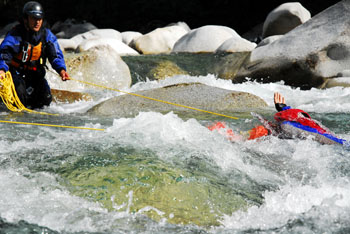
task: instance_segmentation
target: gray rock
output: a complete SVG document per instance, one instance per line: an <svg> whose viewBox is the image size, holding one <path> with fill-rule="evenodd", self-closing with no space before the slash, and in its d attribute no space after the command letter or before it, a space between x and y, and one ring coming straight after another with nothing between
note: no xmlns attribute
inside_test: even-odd
<svg viewBox="0 0 350 234"><path fill-rule="evenodd" d="M59 38L57 41L58 41L60 48L63 51L75 51L77 47L77 43L74 40L70 39Z"/></svg>
<svg viewBox="0 0 350 234"><path fill-rule="evenodd" d="M268 14L263 26L263 38L265 38L274 35L282 35L290 31L301 24L305 22L311 18L310 12L306 9L298 2L291 2L282 4Z"/></svg>
<svg viewBox="0 0 350 234"><path fill-rule="evenodd" d="M156 29L151 32L136 38L133 42L133 46L135 46L135 49L142 54L152 54L169 53L171 52L176 41L188 32L184 27L176 25Z"/></svg>
<svg viewBox="0 0 350 234"><path fill-rule="evenodd" d="M210 25L206 25L208 26L203 26L199 28L192 30L179 39L175 44L172 51L176 53L179 52L200 53L203 52L215 52L215 50L227 40L233 37L240 38L240 36L232 29L228 27L222 26Z"/></svg>
<svg viewBox="0 0 350 234"><path fill-rule="evenodd" d="M231 52L229 53L242 52L251 51L256 47L256 43L253 43L243 38L233 37L224 42L222 45L220 45L216 51L217 52Z"/></svg>
<svg viewBox="0 0 350 234"><path fill-rule="evenodd" d="M227 90L196 83L192 83L190 84L179 84L151 90L137 92L136 95L142 95L147 97L201 109L206 111L219 112L242 111L243 109L267 107L267 105L265 101L258 97L249 93ZM140 112L151 111L160 112L179 111L183 112L190 111L195 111L186 108L148 99L127 94L110 99L99 104L88 111L90 114L114 116L123 117L136 115Z"/></svg>
<svg viewBox="0 0 350 234"><path fill-rule="evenodd" d="M340 77L350 77L350 70L346 69L348 70L343 70L343 71L338 73L337 76Z"/></svg>
<svg viewBox="0 0 350 234"><path fill-rule="evenodd" d="M72 39L78 45L85 41L85 40L92 39L107 38L111 38L117 40L122 41L122 36L120 32L116 30L112 29L92 29L94 30L87 31L87 32L76 35L70 39Z"/></svg>
<svg viewBox="0 0 350 234"><path fill-rule="evenodd" d="M269 44L281 38L282 37L284 36L282 35L273 35L275 36L271 36L267 37L260 42L257 46L258 47L264 46Z"/></svg>
<svg viewBox="0 0 350 234"><path fill-rule="evenodd" d="M338 86L345 87L350 87L350 76L348 77L339 77L327 79L323 86L320 88L327 88L340 87Z"/></svg>
<svg viewBox="0 0 350 234"><path fill-rule="evenodd" d="M0 29L0 38L4 38L6 35L8 31L9 31L18 24L20 23L17 21L15 22L14 22L7 24L4 28Z"/></svg>
<svg viewBox="0 0 350 234"><path fill-rule="evenodd" d="M85 40L77 46L76 51L78 53L86 51L91 49L92 48L97 47L108 46L120 55L138 55L138 52L133 49L119 40L118 39L108 38L91 38L93 39L89 39Z"/></svg>
<svg viewBox="0 0 350 234"><path fill-rule="evenodd" d="M97 27L92 24L88 22L77 22L73 19L67 19L66 21L62 22L56 22L51 29L55 33L56 33L57 38L63 38L68 39L79 34L87 32L91 30L97 29Z"/></svg>
<svg viewBox="0 0 350 234"><path fill-rule="evenodd" d="M143 35L139 32L130 31L126 31L121 33L122 37L122 42L125 43L125 44L130 46L130 44L133 40L138 38L139 37Z"/></svg>
<svg viewBox="0 0 350 234"><path fill-rule="evenodd" d="M89 50L82 53L70 53L64 54L68 72L73 79L80 80L105 86L110 87L123 89L124 88L129 88L131 84L131 76L129 68L127 65L115 51L115 50L108 46L100 46L98 47L94 47ZM54 73L50 72L46 76L52 88L70 91L76 91L81 89L81 87L93 88L95 87L74 81L62 82L60 78L59 79L54 71Z"/></svg>
<svg viewBox="0 0 350 234"><path fill-rule="evenodd" d="M272 82L284 80L285 84L306 89L313 87L322 87L327 78L334 77L340 72L348 69L350 62L350 19L348 16L350 13L350 0L344 0L327 9L272 43L267 45L258 47L254 49L235 79L236 83L241 81L248 77L266 82Z"/></svg>

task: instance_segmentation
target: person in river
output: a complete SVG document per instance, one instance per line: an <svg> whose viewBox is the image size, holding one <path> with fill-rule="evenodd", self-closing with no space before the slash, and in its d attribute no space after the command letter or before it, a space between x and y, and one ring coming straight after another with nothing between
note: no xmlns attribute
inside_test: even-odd
<svg viewBox="0 0 350 234"><path fill-rule="evenodd" d="M52 100L51 90L45 77L46 72L45 68L46 59L48 59L53 68L60 76L63 81L69 80L69 76L67 72L63 54L60 48L55 35L48 29L43 27L44 13L43 9L40 3L34 1L30 1L25 4L23 8L20 23L10 30L7 34L0 46L0 78L3 80L5 72L10 71L12 76L16 91L19 98L23 105L32 109L37 108L41 108L50 104Z"/></svg>
<svg viewBox="0 0 350 234"><path fill-rule="evenodd" d="M223 122L218 122L208 127L212 131L217 130L226 136L230 141L252 140L266 136L271 135L284 139L292 139L294 138L305 139L311 136L315 140L323 144L346 144L345 140L339 138L327 128L317 121L312 119L309 114L302 110L298 109L294 109L286 105L284 96L277 92L274 95L274 101L277 112L274 116L275 121L271 122L254 113L251 114L259 119L262 124L255 127L244 134L238 135L233 132L232 129L227 128Z"/></svg>

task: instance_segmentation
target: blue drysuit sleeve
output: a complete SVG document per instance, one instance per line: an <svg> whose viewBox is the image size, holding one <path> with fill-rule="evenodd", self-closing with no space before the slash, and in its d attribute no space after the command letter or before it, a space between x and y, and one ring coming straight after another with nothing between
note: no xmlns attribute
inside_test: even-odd
<svg viewBox="0 0 350 234"><path fill-rule="evenodd" d="M6 36L2 42L0 46L0 70L4 70L6 73L9 69L9 65L13 57L13 54L18 53L20 45L20 43L18 39L11 34L11 32L9 32Z"/></svg>
<svg viewBox="0 0 350 234"><path fill-rule="evenodd" d="M47 52L47 57L50 63L54 70L58 73L63 69L64 70L66 70L66 64L65 66L64 56L62 52L58 43L57 38L49 29L45 29L47 30L47 38L46 36L47 43L46 54Z"/></svg>

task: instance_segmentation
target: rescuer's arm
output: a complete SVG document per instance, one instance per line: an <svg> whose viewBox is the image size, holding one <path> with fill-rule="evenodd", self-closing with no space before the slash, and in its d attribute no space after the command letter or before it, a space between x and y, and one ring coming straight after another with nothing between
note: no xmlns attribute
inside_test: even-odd
<svg viewBox="0 0 350 234"><path fill-rule="evenodd" d="M49 61L55 71L60 75L62 80L65 81L65 80L69 80L69 75L68 75L66 67L63 53L61 50L56 37L51 31L47 29L47 45L46 52L48 56Z"/></svg>

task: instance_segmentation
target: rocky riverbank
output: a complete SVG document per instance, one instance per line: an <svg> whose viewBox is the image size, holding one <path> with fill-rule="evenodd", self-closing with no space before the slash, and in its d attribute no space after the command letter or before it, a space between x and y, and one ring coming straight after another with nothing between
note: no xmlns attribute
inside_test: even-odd
<svg viewBox="0 0 350 234"><path fill-rule="evenodd" d="M83 52L95 47L108 46L121 56L126 57L125 61L129 61L128 65L132 67L130 56L140 55L144 57L150 55L151 60L157 55L169 55L162 64L163 70L169 71L166 75L170 77L179 73L181 69L173 69L180 64L174 62L174 57L187 55L198 55L198 61L204 53L218 57L223 53L230 54L245 53L243 62L241 56L232 56L218 68L217 62L215 68L206 71L224 79L231 79L235 82L243 82L248 78L264 82L272 82L283 81L288 85L304 89L317 88L324 88L336 86L348 86L347 79L337 77L347 77L348 71L347 65L349 46L349 42L347 38L348 20L346 16L349 12L350 1L344 0L312 17L309 11L297 2L282 4L267 15L261 35L263 40L257 44L243 38L233 29L224 26L208 25L193 29L190 29L186 23L182 22L156 29L146 34L131 31L121 32L111 29L92 29L92 25L88 23L76 25L68 21L54 25L53 29L61 32L57 33L62 48L67 51ZM73 36L74 28L78 28L87 32ZM196 63L196 57L192 56L190 63ZM149 67L148 70L156 69L160 65L156 63L155 67ZM147 73L147 78L157 78ZM190 75L191 71L185 70ZM234 69L231 64L235 64Z"/></svg>
<svg viewBox="0 0 350 234"><path fill-rule="evenodd" d="M225 26L215 25L207 25L192 29L184 22L180 22L156 29L145 34L133 31L120 32L114 29L99 29L89 22L79 23L69 20L58 22L52 26L52 31L56 32L60 46L66 55L67 65L72 76L92 81L98 76L102 74L115 77L112 83L104 84L117 88L127 88L140 80L153 79L164 79L180 74L200 75L213 74L222 79L230 79L236 83L244 82L248 79L267 83L283 81L287 85L304 89L340 86L347 87L350 83L347 78L350 74L348 67L350 57L349 22L350 0L343 0L320 13L312 17L309 11L298 2L285 3L272 10L267 16L262 28L261 36L263 40L257 44L242 37L233 29ZM74 91L74 86L66 85L63 89Z"/></svg>

